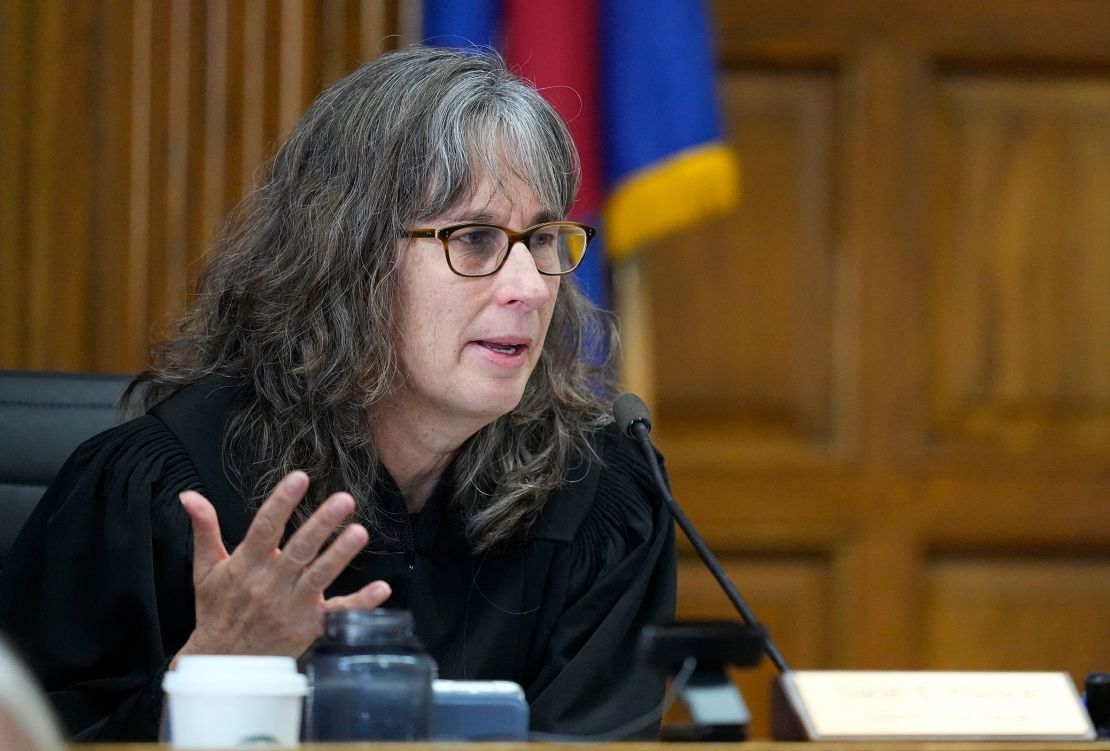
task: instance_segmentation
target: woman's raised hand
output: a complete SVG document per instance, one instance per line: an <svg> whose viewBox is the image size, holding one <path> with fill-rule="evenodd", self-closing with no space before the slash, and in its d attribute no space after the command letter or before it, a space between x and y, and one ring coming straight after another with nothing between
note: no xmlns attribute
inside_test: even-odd
<svg viewBox="0 0 1110 751"><path fill-rule="evenodd" d="M325 599L324 590L368 542L368 532L359 524L350 525L321 553L321 547L356 505L347 493L333 493L291 537L283 548L278 548L287 520L308 489L308 476L296 470L282 480L256 514L242 543L229 555L223 544L215 509L207 499L192 490L180 494L181 501L192 522L194 537L193 579L196 596L196 627L178 654L252 654L300 656L322 632L325 611L333 609L374 609L386 601L392 592L385 581L372 582L353 594Z"/></svg>

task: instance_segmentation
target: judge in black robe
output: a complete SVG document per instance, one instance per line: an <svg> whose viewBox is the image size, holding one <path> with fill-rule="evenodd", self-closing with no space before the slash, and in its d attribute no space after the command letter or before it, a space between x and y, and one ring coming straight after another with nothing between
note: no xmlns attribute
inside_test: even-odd
<svg viewBox="0 0 1110 751"><path fill-rule="evenodd" d="M673 615L675 567L672 526L637 447L610 425L611 372L590 359L591 347L611 325L576 289L572 274L594 236L593 228L565 219L574 204L579 168L570 133L550 104L493 56L414 47L381 56L332 86L310 107L218 239L189 310L135 383L129 406L140 416L83 444L66 464L12 547L0 581L0 622L41 679L71 734L78 739L154 740L160 722L162 677L177 656L192 654L302 654L321 633L326 610L386 606L411 609L418 633L448 679L511 679L525 687L534 730L567 734L634 733L629 722L645 716L649 736L665 679L635 659L639 630Z"/></svg>

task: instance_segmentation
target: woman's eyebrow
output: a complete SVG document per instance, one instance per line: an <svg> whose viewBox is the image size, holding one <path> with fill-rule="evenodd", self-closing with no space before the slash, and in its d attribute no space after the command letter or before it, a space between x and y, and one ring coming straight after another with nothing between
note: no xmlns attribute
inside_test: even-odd
<svg viewBox="0 0 1110 751"><path fill-rule="evenodd" d="M496 220L494 216L488 212L479 210L471 212L469 209L463 209L448 214L448 222L452 224L469 223L496 224Z"/></svg>
<svg viewBox="0 0 1110 751"><path fill-rule="evenodd" d="M471 223L499 225L499 221L496 216L486 211L479 210L472 212L465 209L448 214L447 223L452 224ZM554 212L544 210L534 214L528 226L559 220L561 216Z"/></svg>

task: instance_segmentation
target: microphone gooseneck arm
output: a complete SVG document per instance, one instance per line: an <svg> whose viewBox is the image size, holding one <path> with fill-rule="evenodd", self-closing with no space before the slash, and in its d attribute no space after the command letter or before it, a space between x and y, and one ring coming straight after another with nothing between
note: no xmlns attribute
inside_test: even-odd
<svg viewBox="0 0 1110 751"><path fill-rule="evenodd" d="M662 472L649 436L651 424L646 407L640 399L634 395L626 394L618 399L614 409L618 422L639 445L651 469L662 497L674 518L704 563L727 596L745 624L749 626L761 626L755 614L724 571L716 557L706 544L670 492ZM780 672L790 672L790 667L768 632L764 642L765 653Z"/></svg>

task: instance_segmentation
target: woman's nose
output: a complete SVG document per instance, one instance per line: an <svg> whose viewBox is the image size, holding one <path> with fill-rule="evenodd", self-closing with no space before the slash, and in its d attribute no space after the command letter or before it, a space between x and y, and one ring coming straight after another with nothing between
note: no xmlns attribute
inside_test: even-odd
<svg viewBox="0 0 1110 751"><path fill-rule="evenodd" d="M496 274L499 287L499 301L504 304L521 303L530 308L540 307L551 297L551 290L547 278L539 272L529 249L520 241L510 247L502 268Z"/></svg>

